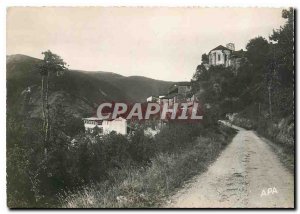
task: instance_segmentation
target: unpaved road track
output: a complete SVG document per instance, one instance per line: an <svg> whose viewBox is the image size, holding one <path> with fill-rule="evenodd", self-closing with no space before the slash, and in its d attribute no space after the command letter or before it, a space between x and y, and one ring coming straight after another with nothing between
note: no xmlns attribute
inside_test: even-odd
<svg viewBox="0 0 300 214"><path fill-rule="evenodd" d="M206 172L196 177L186 186L169 199L166 207L193 208L286 208L290 208L294 207L294 176L286 170L270 147L252 131L248 131L238 127L234 126L239 131L232 141L215 162L210 166Z"/></svg>

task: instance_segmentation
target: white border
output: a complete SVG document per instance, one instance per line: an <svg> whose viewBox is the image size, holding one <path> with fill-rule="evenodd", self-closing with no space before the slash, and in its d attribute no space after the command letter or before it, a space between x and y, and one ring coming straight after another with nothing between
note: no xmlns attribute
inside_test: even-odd
<svg viewBox="0 0 300 214"><path fill-rule="evenodd" d="M134 0L122 0L124 1L116 0L103 0L99 1L95 0L74 0L70 1L54 0L43 1L35 0L28 0L24 1L20 0L4 0L5 4L9 6L27 6L31 5L38 6L96 6L94 5L103 6L167 6L171 7L182 6L190 6L213 7L229 7L227 6L234 7L277 7L296 6L297 1L293 0L253 0L249 1L231 0L230 2L222 0L209 0L211 1L203 0L184 0L186 1L178 0L140 0L142 1Z"/></svg>
<svg viewBox="0 0 300 214"><path fill-rule="evenodd" d="M186 1L178 0L144 0L140 1L136 0L135 1L125 0L121 1L111 0L74 0L70 1L56 0L47 1L37 0L2 0L0 4L0 30L1 28L0 39L1 54L0 61L1 70L0 75L0 83L1 87L0 94L1 103L0 108L0 139L2 139L0 153L0 163L1 161L0 170L0 213L6 213L11 212L7 209L6 202L6 129L6 67L6 29L6 8L12 6L145 6L156 6L154 7L162 6L177 7L175 6L188 7L196 6L203 7L276 7L293 7L298 8L300 1L294 0L251 0L247 1L243 0L232 0L228 1L220 0L184 0ZM258 213L263 213L263 211L254 210ZM297 81L299 85L299 75L297 75ZM79 213L82 213L86 211L80 210ZM297 133L299 133L299 127L297 127ZM64 211L58 210L56 211L61 213ZM201 212L207 212L209 211L199 210ZM101 212L109 212L107 211L101 210ZM297 21L297 30L299 25ZM299 54L297 60L299 63ZM155 211L161 213L164 211ZM43 211L35 211L39 213ZM281 212L287 212L286 210ZM298 94L299 96L299 92L297 89Z"/></svg>

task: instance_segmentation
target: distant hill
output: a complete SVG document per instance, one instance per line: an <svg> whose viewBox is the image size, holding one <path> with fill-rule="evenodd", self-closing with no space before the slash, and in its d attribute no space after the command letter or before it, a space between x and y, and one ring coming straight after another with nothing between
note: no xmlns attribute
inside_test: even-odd
<svg viewBox="0 0 300 214"><path fill-rule="evenodd" d="M102 71L94 72L75 70L70 70L60 77L52 76L50 86L51 92L49 99L50 104L57 103L64 105L67 110L79 117L86 116L90 116L95 113L95 110L100 102L107 101L144 102L146 98L152 95L164 94L172 84L171 82L157 80L140 76L134 76L126 77L115 73ZM26 112L35 117L39 117L41 113L40 87L41 83L41 77L36 67L40 60L29 56L19 54L7 56L7 108L8 112L20 112L24 110L24 106L28 106Z"/></svg>
<svg viewBox="0 0 300 214"><path fill-rule="evenodd" d="M88 75L89 75L100 80L105 80L107 81L114 86L120 89L124 92L126 96L131 98L132 99L130 100L143 102L146 101L146 98L152 95L158 95L165 94L168 90L168 89L173 83L174 82L169 82L158 80L153 79L141 76L131 76L127 77L116 74L115 73L89 72Z"/></svg>

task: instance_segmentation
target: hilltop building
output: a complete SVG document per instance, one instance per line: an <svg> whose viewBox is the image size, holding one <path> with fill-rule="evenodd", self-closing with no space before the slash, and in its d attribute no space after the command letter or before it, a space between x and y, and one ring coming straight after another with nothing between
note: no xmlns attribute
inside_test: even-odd
<svg viewBox="0 0 300 214"><path fill-rule="evenodd" d="M236 51L235 52L235 47L234 43L228 43L225 48L223 45L220 45L210 51L208 55L209 57L209 62L208 66L216 66L221 65L225 67L232 67L236 69L240 67L241 63L245 58L245 54L246 52L241 49L242 50Z"/></svg>

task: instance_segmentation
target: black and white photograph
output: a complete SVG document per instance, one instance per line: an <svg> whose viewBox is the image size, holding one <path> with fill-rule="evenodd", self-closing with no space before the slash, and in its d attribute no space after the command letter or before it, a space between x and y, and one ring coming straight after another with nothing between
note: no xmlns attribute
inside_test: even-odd
<svg viewBox="0 0 300 214"><path fill-rule="evenodd" d="M6 73L6 122L6 164L6 198L7 209L22 208L157 208L161 209L186 208L283 208L296 209L295 94L296 81L295 58L295 35L296 7L125 7L81 6L54 6L28 7L12 6L6 8Z"/></svg>

